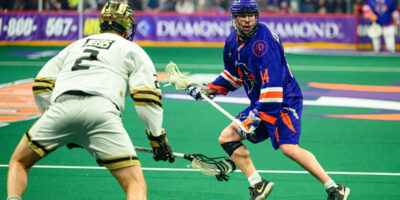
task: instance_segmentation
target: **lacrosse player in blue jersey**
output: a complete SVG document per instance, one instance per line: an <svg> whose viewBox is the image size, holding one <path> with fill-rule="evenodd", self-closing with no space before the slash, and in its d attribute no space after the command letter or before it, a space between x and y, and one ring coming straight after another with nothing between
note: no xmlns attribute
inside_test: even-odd
<svg viewBox="0 0 400 200"><path fill-rule="evenodd" d="M399 22L399 13L396 9L396 6L392 0L367 0L364 5L362 9L363 9L363 15L370 20L373 24L369 31L377 31L371 28L374 27L379 27L376 29L382 29L378 31L382 34L384 39L386 48L389 52L394 53L396 49L395 45L395 41L396 27ZM381 49L381 34L370 34L373 46L375 52L379 52Z"/></svg>
<svg viewBox="0 0 400 200"><path fill-rule="evenodd" d="M226 40L223 55L225 69L214 81L206 86L196 83L189 84L187 88L188 93L196 100L201 100L201 92L211 97L220 94L226 95L229 91L233 91L243 86L251 104L236 117L242 122L239 127L235 122L228 125L222 132L219 138L219 142L224 149L248 179L250 186L251 200L265 199L273 189L274 184L260 177L253 164L248 149L240 142L245 139L253 143L258 143L270 138L274 149L280 148L285 155L295 161L319 180L325 187L328 194L328 200L345 200L350 193L350 189L334 182L327 174L316 159L313 154L299 146L299 140L301 129L301 118L303 103L303 98L300 88L287 63L280 39L264 25L258 23L259 13L255 0L234 0L230 6L232 23L234 30Z"/></svg>

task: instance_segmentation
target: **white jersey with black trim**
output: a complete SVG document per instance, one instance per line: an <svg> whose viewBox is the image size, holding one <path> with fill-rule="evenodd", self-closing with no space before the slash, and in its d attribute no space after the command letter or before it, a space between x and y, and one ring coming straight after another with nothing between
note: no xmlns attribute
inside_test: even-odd
<svg viewBox="0 0 400 200"><path fill-rule="evenodd" d="M75 90L82 91L86 93L107 98L123 112L125 97L131 94L135 101L135 106L142 121L155 136L161 134L162 113L161 100L161 91L159 88L155 68L153 63L147 54L140 46L117 35L109 33L102 33L81 39L73 43L64 49L44 66L37 76L34 83L33 88L35 96L45 96L46 93L52 92L51 99L52 103L62 94L68 91ZM35 98L38 104L46 99ZM50 85L50 82L45 80L52 80L54 85Z"/></svg>

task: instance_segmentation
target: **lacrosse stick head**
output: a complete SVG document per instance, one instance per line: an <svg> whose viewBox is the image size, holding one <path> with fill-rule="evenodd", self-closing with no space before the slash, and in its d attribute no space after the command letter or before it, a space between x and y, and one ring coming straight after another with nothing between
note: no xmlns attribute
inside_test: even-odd
<svg viewBox="0 0 400 200"><path fill-rule="evenodd" d="M374 22L369 26L368 31L368 36L371 38L377 38L381 36L383 32L382 27L378 24L375 22Z"/></svg>
<svg viewBox="0 0 400 200"><path fill-rule="evenodd" d="M210 176L216 176L217 180L220 181L228 181L230 177L226 174L233 172L236 168L235 164L234 163L231 159L224 157L220 157L210 158L201 154L192 154L191 157L193 158L192 162L190 166L194 169L197 169L204 174Z"/></svg>
<svg viewBox="0 0 400 200"><path fill-rule="evenodd" d="M179 69L176 64L171 61L166 67L166 71L168 78L169 83L163 86L168 86L172 85L176 87L177 90L186 90L191 81L184 75L179 71Z"/></svg>

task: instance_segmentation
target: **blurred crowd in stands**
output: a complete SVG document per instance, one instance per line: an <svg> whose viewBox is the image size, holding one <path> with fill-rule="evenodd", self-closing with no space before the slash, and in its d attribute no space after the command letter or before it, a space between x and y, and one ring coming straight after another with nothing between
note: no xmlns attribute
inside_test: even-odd
<svg viewBox="0 0 400 200"><path fill-rule="evenodd" d="M364 0L257 0L260 12L279 13L319 13L323 14L328 13L354 13L357 7L360 7L364 2ZM140 11L157 12L169 11L181 13L208 12L206 13L217 12L224 12L229 11L229 6L232 0L122 0L130 5L136 10ZM38 10L38 0L0 0L0 10ZM43 10L76 10L78 5L78 0L42 0L43 4ZM107 0L83 0L83 10L100 10Z"/></svg>

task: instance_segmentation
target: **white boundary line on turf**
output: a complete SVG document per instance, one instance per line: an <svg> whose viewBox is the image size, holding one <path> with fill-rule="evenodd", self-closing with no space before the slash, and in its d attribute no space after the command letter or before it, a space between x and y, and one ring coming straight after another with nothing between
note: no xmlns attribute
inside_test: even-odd
<svg viewBox="0 0 400 200"><path fill-rule="evenodd" d="M400 176L400 173L392 173L370 172L345 172L335 171L326 172L329 174L346 175L365 175L384 176ZM46 165L37 165L33 167L35 168L56 169L93 169L97 170L99 169L103 170L107 169L105 167L83 166L68 166ZM258 170L259 173L265 173L286 174L308 174L308 172L306 171L300 171L280 170ZM187 168L149 168L143 167L142 169L145 171L200 171L198 170ZM0 167L6 168L9 166L7 165L1 164ZM235 170L234 172L240 172L239 170Z"/></svg>
<svg viewBox="0 0 400 200"><path fill-rule="evenodd" d="M297 71L332 71L355 72L400 72L400 68L392 67L377 66L373 67L364 67L342 66L304 66L296 65L292 66L292 70ZM223 69L223 64L179 64L180 69L207 69L205 70L212 69ZM23 66L21 67L30 66L42 66L47 62L35 61L23 61L25 62L17 61L0 61L0 66ZM164 69L166 64L160 63L155 63L156 69Z"/></svg>
<svg viewBox="0 0 400 200"><path fill-rule="evenodd" d="M386 67L382 66L370 67L365 67L343 66L308 66L294 65L290 67L294 71L328 71L349 72L400 72L400 68L398 67ZM223 69L223 64L179 64L179 67L181 70L190 69ZM163 69L165 68L165 64L157 63L155 64L157 69Z"/></svg>

